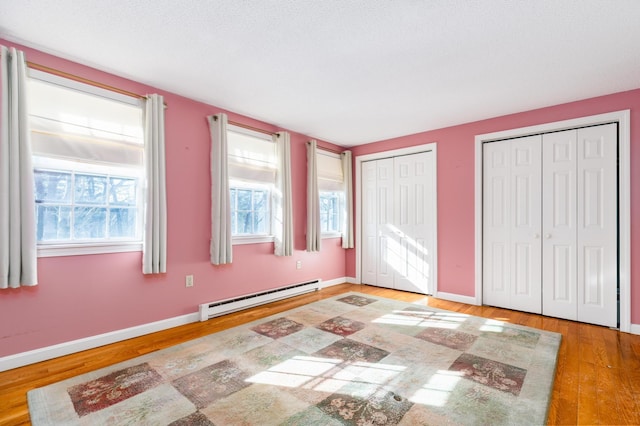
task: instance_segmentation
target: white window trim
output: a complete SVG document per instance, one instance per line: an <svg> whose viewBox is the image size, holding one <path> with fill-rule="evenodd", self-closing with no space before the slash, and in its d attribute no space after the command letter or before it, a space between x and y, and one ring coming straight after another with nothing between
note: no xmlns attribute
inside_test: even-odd
<svg viewBox="0 0 640 426"><path fill-rule="evenodd" d="M335 231L321 232L321 239L325 239L342 238L344 235L344 229L340 229L339 231ZM323 155L334 158L341 159L340 154L318 147L318 155ZM340 215L341 217L341 228L345 227L344 226L344 216L346 216L346 204L344 198L346 194L343 194L341 205L342 211Z"/></svg>
<svg viewBox="0 0 640 426"><path fill-rule="evenodd" d="M105 241L93 242L45 243L37 243L37 254L38 258L101 254L128 252L141 252L143 247L143 238L141 234L140 240L130 241ZM69 89L75 90L140 107L142 107L142 100L134 97L122 94L66 78L42 71L29 68L28 73L31 78L62 86Z"/></svg>
<svg viewBox="0 0 640 426"><path fill-rule="evenodd" d="M58 244L39 244L37 248L37 254L39 258L50 257L58 257L83 255L102 254L126 252L138 252L142 251L142 242L97 242L95 243L80 243Z"/></svg>
<svg viewBox="0 0 640 426"><path fill-rule="evenodd" d="M343 236L343 232L324 232L321 234L321 238L323 239L342 238Z"/></svg>
<svg viewBox="0 0 640 426"><path fill-rule="evenodd" d="M274 235L240 235L238 236L232 236L232 245L258 244L259 243L271 243L275 241Z"/></svg>
<svg viewBox="0 0 640 426"><path fill-rule="evenodd" d="M274 188L271 188L271 196L269 210L269 219L270 223L269 226L270 234L252 235L232 235L232 245L241 245L267 243L272 243L276 240L273 234L273 192ZM243 134L253 137L258 138L270 143L274 143L270 135L230 124L227 127L227 131ZM270 186L267 184L257 184L253 186L240 180L235 181L230 178L230 187L240 188L242 187L251 188L259 186L257 185Z"/></svg>

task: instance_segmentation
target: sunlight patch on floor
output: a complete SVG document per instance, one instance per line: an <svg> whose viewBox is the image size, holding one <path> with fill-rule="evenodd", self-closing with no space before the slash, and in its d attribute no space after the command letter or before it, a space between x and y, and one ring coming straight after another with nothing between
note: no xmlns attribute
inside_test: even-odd
<svg viewBox="0 0 640 426"><path fill-rule="evenodd" d="M434 406L438 406L440 407L446 405L450 395L462 377L463 373L443 370L439 370L429 381L424 387L416 391L413 396L409 398L410 401L418 404Z"/></svg>

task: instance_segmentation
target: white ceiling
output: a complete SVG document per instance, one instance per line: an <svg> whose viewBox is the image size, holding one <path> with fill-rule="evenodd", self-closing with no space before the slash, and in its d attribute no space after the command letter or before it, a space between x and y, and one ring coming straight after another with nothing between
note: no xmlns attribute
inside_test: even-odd
<svg viewBox="0 0 640 426"><path fill-rule="evenodd" d="M350 146L640 87L640 0L125 0L0 0L0 38L6 39L323 140Z"/></svg>

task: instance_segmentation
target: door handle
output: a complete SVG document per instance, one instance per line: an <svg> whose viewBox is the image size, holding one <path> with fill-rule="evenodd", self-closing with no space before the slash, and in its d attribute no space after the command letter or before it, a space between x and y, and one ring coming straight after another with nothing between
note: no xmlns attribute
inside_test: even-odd
<svg viewBox="0 0 640 426"><path fill-rule="evenodd" d="M548 239L552 238L551 237L551 235L552 234L549 233L545 234L545 238Z"/></svg>
<svg viewBox="0 0 640 426"><path fill-rule="evenodd" d="M535 233L534 236L535 239L539 239L540 238L540 234L539 233Z"/></svg>

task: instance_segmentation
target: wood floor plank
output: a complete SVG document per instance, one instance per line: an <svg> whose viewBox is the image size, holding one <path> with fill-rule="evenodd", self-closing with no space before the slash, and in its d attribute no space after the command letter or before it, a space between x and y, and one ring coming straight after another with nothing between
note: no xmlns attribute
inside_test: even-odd
<svg viewBox="0 0 640 426"><path fill-rule="evenodd" d="M128 340L0 373L0 425L30 425L25 394L31 389L43 386L138 356L300 306L350 291L355 291L414 303L418 303L441 309L533 327L560 333L563 337L559 351L556 375L549 408L547 424L640 424L640 336L623 333L601 327L487 306L474 306L410 293L363 285L344 284L325 288L320 291L231 314L204 322L195 323Z"/></svg>

